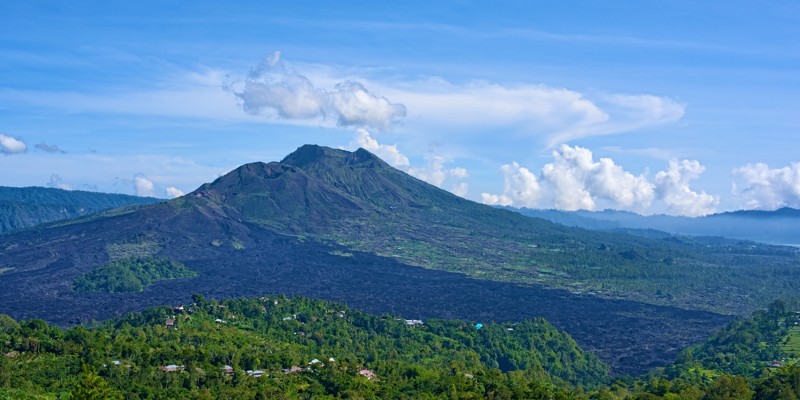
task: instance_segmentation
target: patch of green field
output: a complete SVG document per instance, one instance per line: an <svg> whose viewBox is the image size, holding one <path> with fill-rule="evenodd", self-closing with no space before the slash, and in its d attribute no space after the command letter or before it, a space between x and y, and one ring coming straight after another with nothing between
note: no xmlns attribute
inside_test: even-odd
<svg viewBox="0 0 800 400"><path fill-rule="evenodd" d="M704 381L709 382L713 381L715 379L720 375L716 370L706 369L699 367L695 368L691 368L687 370L691 374L699 375Z"/></svg>
<svg viewBox="0 0 800 400"><path fill-rule="evenodd" d="M780 346L784 353L795 362L800 358L800 325L793 325L794 322L800 322L800 321L792 321L787 319L786 323L791 324L787 333L780 342Z"/></svg>

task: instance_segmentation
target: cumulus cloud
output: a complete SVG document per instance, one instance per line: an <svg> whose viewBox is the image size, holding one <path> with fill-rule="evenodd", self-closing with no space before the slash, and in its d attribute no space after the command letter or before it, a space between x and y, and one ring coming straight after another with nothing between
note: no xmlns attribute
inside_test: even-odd
<svg viewBox="0 0 800 400"><path fill-rule="evenodd" d="M350 80L339 82L330 90L319 88L306 76L291 70L280 60L280 52L274 52L260 65L253 69L241 87L237 89L237 84L233 83L227 86L239 99L244 110L249 113L298 120L311 120L324 119L329 116L334 117L340 126L368 127L380 130L385 130L397 121L405 117L407 109L401 104L393 103L385 97L372 93L361 83Z"/></svg>
<svg viewBox="0 0 800 400"><path fill-rule="evenodd" d="M54 144L52 145L48 144L44 141L40 143L35 145L34 147L39 150L49 153L62 153L60 154L67 153L58 147L60 146Z"/></svg>
<svg viewBox="0 0 800 400"><path fill-rule="evenodd" d="M462 197L466 197L469 191L469 187L468 183L464 182L460 182L451 188L451 192L456 195Z"/></svg>
<svg viewBox="0 0 800 400"><path fill-rule="evenodd" d="M366 129L358 128L349 147L360 147L375 154L392 166L430 184L441 187L448 181L454 181L466 179L469 175L467 170L462 167L446 168L448 161L444 156L434 154L427 157L427 164L423 166L412 166L407 156L401 153L396 145L390 145L380 144ZM464 182L456 182L451 191L460 196L464 196L468 191L468 185Z"/></svg>
<svg viewBox="0 0 800 400"><path fill-rule="evenodd" d="M452 168L446 168L447 161L446 158L440 155L433 154L426 156L427 164L422 167L410 167L407 172L411 175L437 186L441 187L444 182L449 178L456 179L466 179L468 176L468 171L464 168L460 167Z"/></svg>
<svg viewBox="0 0 800 400"><path fill-rule="evenodd" d="M660 201L671 213L694 216L712 212L719 201L718 197L702 192L693 191L688 182L699 177L704 168L698 161L670 161L668 170L658 172L652 182L646 176L632 174L609 158L601 158L595 162L591 150L575 146L563 145L552 154L554 161L543 166L538 175L515 162L501 166L500 170L504 178L504 189L502 194L483 193L481 197L484 203L494 205L511 205L529 207L557 208L563 210L595 210L601 205L621 209L643 212L651 208L655 200Z"/></svg>
<svg viewBox="0 0 800 400"><path fill-rule="evenodd" d="M337 84L334 92L328 93L332 107L339 116L338 123L343 126L367 126L381 130L385 130L393 123L406 116L406 108L401 104L391 103L387 98L370 93L362 84L351 81L347 81Z"/></svg>
<svg viewBox="0 0 800 400"><path fill-rule="evenodd" d="M559 150L553 152L554 162L545 166L542 171L542 175L554 188L555 204L557 208L569 210L584 209L594 210L596 198L606 200L616 207L628 209L643 209L649 206L653 198L653 187L644 176L636 176L626 171L609 158L603 158L595 162L591 151L577 146L573 147L563 144Z"/></svg>
<svg viewBox="0 0 800 400"><path fill-rule="evenodd" d="M772 210L783 207L800 208L800 163L794 162L787 166L773 169L764 163L748 164L733 170L733 175L740 180L738 185L734 183L734 193L742 202L744 207L751 209L759 209Z"/></svg>
<svg viewBox="0 0 800 400"><path fill-rule="evenodd" d="M169 198L175 198L183 196L185 193L179 189L173 186L171 186L166 188L166 193Z"/></svg>
<svg viewBox="0 0 800 400"><path fill-rule="evenodd" d="M500 169L504 177L504 195L497 195L486 193L481 193L482 201L487 204L494 205L501 205L506 206L515 204L526 207L535 207L538 203L541 193L541 187L538 179L536 175L526 168L521 166L514 161L512 164L503 165Z"/></svg>
<svg viewBox="0 0 800 400"><path fill-rule="evenodd" d="M0 153L7 155L18 154L27 152L27 145L21 140L17 138L0 133Z"/></svg>
<svg viewBox="0 0 800 400"><path fill-rule="evenodd" d="M351 143L351 147L360 147L373 153L394 167L402 170L407 171L410 166L409 159L399 151L396 145L391 145L379 144L377 140L373 138L367 130L358 128Z"/></svg>
<svg viewBox="0 0 800 400"><path fill-rule="evenodd" d="M485 193L481 193L481 199L482 203L490 205L509 206L515 205L513 200L509 197L505 195L500 195L488 193L483 192Z"/></svg>
<svg viewBox="0 0 800 400"><path fill-rule="evenodd" d="M133 183L135 192L137 196L150 197L155 197L155 184L144 175L140 173L135 175L133 179Z"/></svg>
<svg viewBox="0 0 800 400"><path fill-rule="evenodd" d="M49 180L46 185L48 187L61 189L66 190L73 190L73 186L63 182L62 178L58 175L56 174L52 174Z"/></svg>
<svg viewBox="0 0 800 400"><path fill-rule="evenodd" d="M669 163L668 170L657 172L654 181L658 195L664 201L671 212L682 215L691 216L698 216L713 213L719 201L719 197L708 194L704 191L698 192L690 189L689 181L699 178L705 169L698 160L684 160L680 161L672 159Z"/></svg>

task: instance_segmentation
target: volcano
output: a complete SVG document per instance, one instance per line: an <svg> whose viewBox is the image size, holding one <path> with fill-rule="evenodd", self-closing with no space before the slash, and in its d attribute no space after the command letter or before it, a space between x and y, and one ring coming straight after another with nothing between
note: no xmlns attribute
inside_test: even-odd
<svg viewBox="0 0 800 400"><path fill-rule="evenodd" d="M620 373L640 372L670 363L681 348L699 341L731 319L727 315L586 294L539 285L536 280L550 263L578 263L593 258L656 268L663 260L648 255L652 248L664 249L665 244L643 238L571 228L468 201L399 171L364 149L352 152L306 144L279 162L246 164L182 197L157 204L112 210L91 216L0 236L0 312L18 319L39 318L64 326L109 318L153 305L187 303L194 293L217 298L256 296L268 293L294 294L346 303L352 307L374 313L390 313L416 319L438 317L482 321L515 321L540 316L572 335L583 348L594 352ZM195 278L159 281L136 293L75 292L73 280L114 260L135 256L149 256L178 261L199 274ZM608 252L609 247L627 251Z"/></svg>

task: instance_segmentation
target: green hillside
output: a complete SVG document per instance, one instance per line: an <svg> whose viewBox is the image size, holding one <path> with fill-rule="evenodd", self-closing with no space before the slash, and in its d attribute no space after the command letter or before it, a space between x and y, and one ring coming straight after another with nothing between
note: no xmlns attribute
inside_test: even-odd
<svg viewBox="0 0 800 400"><path fill-rule="evenodd" d="M69 191L60 189L39 187L27 187L23 188L9 187L0 187L0 234L45 223L79 217L118 207L139 204L150 204L160 201L159 199L117 194L100 193L83 191Z"/></svg>
<svg viewBox="0 0 800 400"><path fill-rule="evenodd" d="M93 328L74 327L64 331L38 320L16 322L6 316L0 316L0 398L76 398L75 393L90 386L111 399L127 392L126 398L169 398L173 399L222 398L465 398L530 398L557 393L564 399L578 385L593 387L606 381L608 368L595 357L580 350L572 339L540 318L515 324L483 324L479 330L474 323L448 320L428 320L413 326L397 316L375 316L358 312L339 304L307 299L278 296L226 301L208 301L198 295L195 304L181 308L157 307L138 314L130 314ZM172 364L175 371L162 370Z"/></svg>
<svg viewBox="0 0 800 400"><path fill-rule="evenodd" d="M215 301L196 294L192 305L152 308L140 313L129 314L93 327L78 326L63 330L39 320L17 321L0 314L0 399L347 399L547 399L620 400L634 399L701 400L732 399L762 400L795 399L800 391L800 367L790 361L779 367L768 365L793 338L796 313L778 303L748 319L738 320L705 343L688 350L674 365L639 378L608 376L608 368L589 353L583 352L570 337L538 318L514 324L477 323L451 320L406 320L399 316L365 314L339 304L299 297L267 296L254 299ZM744 361L737 365L718 363L739 357ZM753 345L765 339L761 348ZM742 370L743 365L758 367Z"/></svg>

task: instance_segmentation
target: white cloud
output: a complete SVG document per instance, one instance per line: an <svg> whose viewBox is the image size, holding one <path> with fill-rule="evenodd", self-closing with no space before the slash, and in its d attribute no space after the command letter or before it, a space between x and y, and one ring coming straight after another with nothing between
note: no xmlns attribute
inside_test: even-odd
<svg viewBox="0 0 800 400"><path fill-rule="evenodd" d="M506 195L499 195L488 193L481 193L481 202L485 204L492 205L509 206L514 205L514 201Z"/></svg>
<svg viewBox="0 0 800 400"><path fill-rule="evenodd" d="M685 107L673 99L646 94L605 94L591 95L564 88L526 83L511 85L480 81L475 81L464 84L453 84L438 78L413 82L395 82L395 86L389 87L372 84L384 93L409 107L409 121L425 121L444 127L501 129L543 138L549 147L582 137L625 133L674 122L683 117Z"/></svg>
<svg viewBox="0 0 800 400"><path fill-rule="evenodd" d="M290 69L280 58L280 53L275 53L268 60L253 70L248 78L233 91L240 98L243 108L250 113L285 119L313 120L319 123L334 118L340 126L353 126L384 130L408 115L408 120L426 126L473 129L478 128L502 129L542 138L549 147L579 138L632 132L674 122L684 116L685 106L670 98L646 94L587 94L565 88L529 83L509 84L481 81L454 84L437 77L416 81L397 81L387 82L371 81L355 72L315 65L298 65L299 70ZM377 95L366 89L367 85L384 94Z"/></svg>
<svg viewBox="0 0 800 400"><path fill-rule="evenodd" d="M500 196L491 196L485 197L499 205L509 205L512 203L527 207L535 207L538 203L541 193L541 187L535 174L526 168L521 166L514 161L512 164L503 165L500 169L504 176L504 195Z"/></svg>
<svg viewBox="0 0 800 400"><path fill-rule="evenodd" d="M629 209L646 209L653 200L653 187L644 176L636 176L626 171L609 158L603 158L595 162L591 151L577 146L571 147L563 144L559 150L553 152L554 162L545 166L542 171L542 175L554 188L555 204L557 208L570 210L583 209L595 209L595 199L602 199L611 203L614 207Z"/></svg>
<svg viewBox="0 0 800 400"><path fill-rule="evenodd" d="M412 166L409 160L405 155L401 153L396 145L389 145L381 144L374 138L370 134L366 129L358 128L349 147L361 147L375 154L392 166L415 177L438 187L442 187L446 181L461 180L466 179L469 175L467 170L462 167L446 168L447 161L445 157L434 154L427 157L427 164L421 167L417 166ZM462 193L466 194L469 186L464 182L459 182L454 184L453 189L454 194Z"/></svg>
<svg viewBox="0 0 800 400"><path fill-rule="evenodd" d="M0 152L7 155L18 154L23 153L27 151L27 146L22 140L0 133Z"/></svg>
<svg viewBox="0 0 800 400"><path fill-rule="evenodd" d="M45 142L40 142L42 143L37 144L34 146L36 149L41 150L48 153L62 153L60 154L67 153L58 147L56 144L50 145Z"/></svg>
<svg viewBox="0 0 800 400"><path fill-rule="evenodd" d="M500 170L504 179L504 189L502 195L482 193L482 201L487 204L561 209L566 210L595 210L600 205L640 212L648 211L655 201L659 201L672 213L694 216L712 212L719 201L718 197L691 190L689 181L698 178L705 168L696 161L670 161L669 170L658 172L652 182L643 175L635 175L625 170L610 158L601 158L596 162L590 150L576 146L563 145L552 153L554 161L543 166L538 175L517 163L503 165Z"/></svg>
<svg viewBox="0 0 800 400"><path fill-rule="evenodd" d="M133 181L134 189L137 196L151 197L155 197L155 187L154 183L150 180L143 174L139 173L134 176Z"/></svg>
<svg viewBox="0 0 800 400"><path fill-rule="evenodd" d="M449 170L450 175L455 178L461 179L465 179L469 177L469 173L468 172L465 168L461 167L457 167Z"/></svg>
<svg viewBox="0 0 800 400"><path fill-rule="evenodd" d="M275 124L360 127L383 131L403 120L420 132L438 129L458 129L466 132L490 129L534 137L551 147L577 138L639 131L680 120L684 113L684 105L670 98L648 94L585 93L571 89L527 82L507 83L477 81L455 84L436 77L421 80L369 79L375 75L369 70L335 67L316 64L288 64L277 51L239 80L227 78L228 71L205 68L172 75L148 87L96 94L73 92L0 90L0 103L31 105L75 112L97 112L228 120L263 121Z"/></svg>
<svg viewBox="0 0 800 400"><path fill-rule="evenodd" d="M423 167L410 167L406 172L413 176L437 186L441 187L447 178L459 179L464 179L469 176L468 172L464 167L448 168L445 167L447 160L441 155L432 154L427 156L427 164Z"/></svg>
<svg viewBox="0 0 800 400"><path fill-rule="evenodd" d="M410 166L409 159L400 152L396 145L389 145L379 144L376 139L372 138L369 132L364 129L357 129L350 147L360 147L373 153L395 168L407 171Z"/></svg>
<svg viewBox="0 0 800 400"><path fill-rule="evenodd" d="M73 186L63 182L61 177L60 176L56 174L52 174L49 180L46 185L48 187L61 189L66 190L73 190Z"/></svg>
<svg viewBox="0 0 800 400"><path fill-rule="evenodd" d="M714 213L720 197L708 194L704 191L696 192L690 188L689 181L699 178L705 169L698 160L670 160L668 170L657 172L654 181L659 198L667 205L669 211L677 214L689 216L699 216Z"/></svg>
<svg viewBox="0 0 800 400"><path fill-rule="evenodd" d="M504 177L504 192L502 197L486 196L490 202L509 199L516 205L528 207L537 207L543 204L564 210L595 209L597 200L603 200L617 208L634 209L643 209L649 206L653 199L653 186L642 176L636 176L626 171L609 158L603 158L594 162L592 152L585 148L562 145L559 150L553 152L554 162L546 164L542 169L539 177L528 169L515 162L501 167L501 172Z"/></svg>
<svg viewBox="0 0 800 400"><path fill-rule="evenodd" d="M381 130L385 130L393 123L405 117L407 109L401 104L391 103L387 98L370 93L362 84L351 81L347 81L338 84L333 92L329 94L332 107L339 115L338 123L343 126L367 126Z"/></svg>
<svg viewBox="0 0 800 400"><path fill-rule="evenodd" d="M170 198L176 198L185 195L185 193L179 189L173 186L171 186L166 188L166 193L169 199Z"/></svg>
<svg viewBox="0 0 800 400"><path fill-rule="evenodd" d="M14 174L0 174L4 186L28 186L34 184L46 185L54 170L59 177L69 177L62 185L67 184L74 189L130 194L136 194L133 178L136 174L141 173L154 183L154 192L162 196L166 187L171 186L182 188L195 188L206 182L211 182L222 174L235 168L239 165L215 166L196 162L186 158L153 154L149 155L117 155L111 156L89 153L69 152L58 157L42 152L31 152L23 157L0 157L0 171L15 171Z"/></svg>
<svg viewBox="0 0 800 400"><path fill-rule="evenodd" d="M800 162L793 162L789 166L771 169L767 164L762 163L748 164L733 170L733 174L741 180L743 185L734 185L734 194L743 202L743 206L750 209L760 209L771 210L783 207L800 208Z"/></svg>
<svg viewBox="0 0 800 400"><path fill-rule="evenodd" d="M465 182L461 182L451 187L451 192L456 195L462 197L466 197L469 191L469 185Z"/></svg>
<svg viewBox="0 0 800 400"><path fill-rule="evenodd" d="M685 107L672 99L644 94L613 94L602 97L609 104L618 107L617 112L621 114L624 113L628 114L629 120L633 120L640 119L652 124L668 123L676 121L682 117L685 113Z"/></svg>
<svg viewBox="0 0 800 400"><path fill-rule="evenodd" d="M332 90L319 89L308 77L290 69L286 64L281 61L279 52L275 52L263 63L251 71L241 88L237 89L237 83L233 83L228 86L240 100L243 108L247 113L287 119L306 120L321 120L329 116L336 118L339 126L368 127L384 131L397 121L405 117L406 111L405 106L391 102L385 97L371 93L363 84L351 80L347 80L336 83Z"/></svg>

